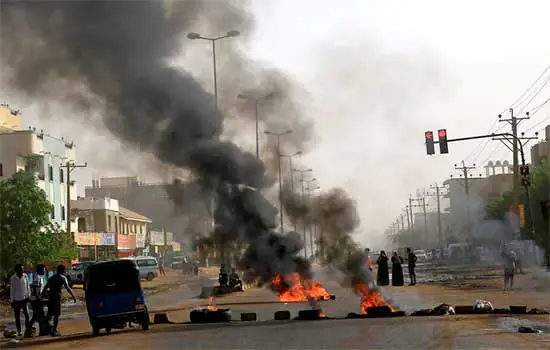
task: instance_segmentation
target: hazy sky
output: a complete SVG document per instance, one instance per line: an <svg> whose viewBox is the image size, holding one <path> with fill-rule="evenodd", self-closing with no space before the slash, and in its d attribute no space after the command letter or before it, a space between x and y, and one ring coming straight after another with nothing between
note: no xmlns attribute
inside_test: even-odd
<svg viewBox="0 0 550 350"><path fill-rule="evenodd" d="M450 138L486 133L495 129L496 116L507 109L550 63L550 43L546 38L550 1L520 1L370 0L255 0L253 8L258 24L252 45L253 55L283 68L302 82L315 98L313 105L305 106L314 120L320 141L315 150L303 157L304 163L313 168L321 186L326 189L335 186L343 186L359 201L363 231L385 229L405 206L409 194L456 174L454 164L463 161L480 165L489 160L511 159L509 152L496 141L485 142L475 141L450 144L450 154L428 157L424 152L423 131L447 128ZM107 162L109 152L121 146L103 136L96 136L93 131L79 137L78 122L54 123L42 119L31 106L23 106L26 122L75 139L79 148L79 160L90 162L90 168L77 174L85 182L89 182L92 173L122 173L115 167L125 151ZM550 103L521 126L520 131L539 131L550 122ZM531 110L550 96L550 85L524 110ZM211 81L204 81L205 87L210 88ZM482 167L473 174L485 173Z"/></svg>

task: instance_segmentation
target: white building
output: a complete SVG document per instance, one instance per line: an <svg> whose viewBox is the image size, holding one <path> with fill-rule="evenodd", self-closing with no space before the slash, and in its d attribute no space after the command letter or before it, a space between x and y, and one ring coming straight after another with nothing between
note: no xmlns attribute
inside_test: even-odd
<svg viewBox="0 0 550 350"><path fill-rule="evenodd" d="M0 181L8 179L18 171L26 171L34 173L38 180L38 184L45 192L52 205L51 219L65 229L67 216L67 189L69 189L71 199L75 200L77 196L75 182L72 180L69 188L66 183L67 169L63 167L67 162L75 162L75 145L66 141L62 138L57 138L50 135L41 130L37 131L34 127L27 130L21 130L22 121L20 113L11 109L6 105L0 105ZM75 232L76 223L73 219L70 231Z"/></svg>

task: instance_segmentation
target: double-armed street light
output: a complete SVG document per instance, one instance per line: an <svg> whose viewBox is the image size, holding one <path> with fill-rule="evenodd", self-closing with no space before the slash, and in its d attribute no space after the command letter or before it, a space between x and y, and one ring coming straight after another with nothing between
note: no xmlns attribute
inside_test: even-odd
<svg viewBox="0 0 550 350"><path fill-rule="evenodd" d="M298 169L293 169L291 170L300 173L301 193L301 194L302 201L305 201L305 190L304 185L305 181L304 176L306 173L313 172L313 170L311 169L300 170ZM304 219L304 230L303 234L304 242L304 254L307 259L307 236L306 223Z"/></svg>
<svg viewBox="0 0 550 350"><path fill-rule="evenodd" d="M277 159L278 167L279 189L280 211L280 224L281 234L284 234L284 221L283 200L282 177L281 163L280 140L282 136L287 135L292 133L292 130L287 130L283 132L272 132L267 129L264 133L267 135L275 136L277 139Z"/></svg>
<svg viewBox="0 0 550 350"><path fill-rule="evenodd" d="M291 190L294 191L294 186L293 167L293 163L292 161L293 157L300 156L304 153L302 151L298 151L292 154L280 154L280 157L287 158L289 159L289 166L290 172L289 170L290 176L290 182Z"/></svg>
<svg viewBox="0 0 550 350"><path fill-rule="evenodd" d="M266 100L272 97L274 93L269 93L269 94L261 96L255 96L247 94L239 94L237 98L245 100L253 101L255 106L255 112L256 144L256 155L258 160L260 158L259 153L259 103L264 100Z"/></svg>
<svg viewBox="0 0 550 350"><path fill-rule="evenodd" d="M191 40L203 40L210 41L212 44L213 66L214 88L215 105L218 107L218 99L217 76L216 53L216 42L225 38L238 37L240 34L240 32L236 30L230 30L226 34L216 37L206 37L194 32L188 33L187 38Z"/></svg>

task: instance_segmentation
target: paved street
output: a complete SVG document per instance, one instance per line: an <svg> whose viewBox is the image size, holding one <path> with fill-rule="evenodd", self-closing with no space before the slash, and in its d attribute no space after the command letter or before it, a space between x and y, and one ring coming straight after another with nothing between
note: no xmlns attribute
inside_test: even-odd
<svg viewBox="0 0 550 350"><path fill-rule="evenodd" d="M399 318L350 320L336 319L317 321L273 321L273 313L278 310L290 310L295 317L299 310L309 308L306 303L292 304L273 303L278 299L266 289L256 289L245 293L217 299L218 306L230 308L235 320L239 319L240 312L258 312L258 321L247 323L236 321L229 324L217 324L195 325L187 324L189 310L171 312L168 317L177 324L169 325L153 325L148 333L138 330L120 331L94 338L89 335L89 326L83 323L86 333L75 336L68 336L53 342L48 338L46 344L32 346L39 349L102 349L115 345L119 350L128 349L168 348L179 349L309 349L353 349L358 348L435 349L542 349L550 347L550 335L517 334L518 326L541 322L545 330L550 319L546 316L518 316L510 317L494 316L405 317ZM547 293L523 294L504 293L496 287L492 290L461 291L433 286L386 288L385 295L402 309L406 311L432 306L442 301L450 303L472 303L475 299L484 297L493 301L497 307L506 307L515 301L524 302L531 307L549 307ZM326 282L325 286L329 292L337 295L337 300L323 302L323 308L328 316L336 318L345 317L348 312L359 312L359 298L348 289L342 288L335 282Z"/></svg>

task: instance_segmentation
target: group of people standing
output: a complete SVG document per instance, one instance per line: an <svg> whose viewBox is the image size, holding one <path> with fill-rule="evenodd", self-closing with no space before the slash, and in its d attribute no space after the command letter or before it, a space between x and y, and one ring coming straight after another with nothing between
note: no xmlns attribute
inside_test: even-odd
<svg viewBox="0 0 550 350"><path fill-rule="evenodd" d="M391 282L392 286L404 286L404 277L402 265L404 264L404 259L395 252L392 253L391 259L387 256L385 251L381 251L379 256L376 262L378 266L377 275L377 286L387 286L390 284L389 273L389 263L391 260L392 278ZM416 266L417 258L410 248L407 248L407 260L410 282L410 286L416 285L416 274L415 270Z"/></svg>
<svg viewBox="0 0 550 350"><path fill-rule="evenodd" d="M28 275L24 272L24 268L22 264L17 264L14 268L14 273L10 280L10 301L14 312L17 334L18 338L22 336L21 313L23 313L25 324L25 337L31 337L33 326L36 322L39 326L39 335L43 335L60 336L57 328L61 312L62 296L63 287L67 290L76 304L76 297L71 289L65 276L65 265L58 265L56 269L56 273L46 281L46 266L41 264L36 266L36 272L33 277L31 284ZM29 301L32 309L32 318L29 317L28 305ZM47 315L44 311L45 306L47 306ZM50 327L50 322L53 318L53 325Z"/></svg>

